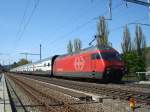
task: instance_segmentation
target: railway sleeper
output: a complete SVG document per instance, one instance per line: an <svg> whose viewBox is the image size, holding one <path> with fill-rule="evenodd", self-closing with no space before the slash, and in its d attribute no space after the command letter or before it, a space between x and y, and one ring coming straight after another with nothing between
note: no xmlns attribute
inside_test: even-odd
<svg viewBox="0 0 150 112"><path fill-rule="evenodd" d="M40 101L38 102L42 102L40 103L43 104L48 108L51 106L53 105L51 103L50 105L46 100L53 98L51 96L47 96L46 94L47 97L41 97L40 99L40 94L42 94L42 96L45 96L46 95L40 91L39 91L32 87L33 85L32 86L25 83L23 82L25 81L20 81L19 79L15 77L15 78L11 79L14 80L14 79L18 82L21 83L21 84L24 88L25 89L36 99ZM74 111L78 110L70 106L70 104L66 102L67 103L63 102L59 103L61 104L53 104L54 105L53 106L60 105L64 107L62 108L64 108L70 109ZM37 93L41 93L38 95L36 95L36 91ZM87 97L87 100L91 99ZM56 101L61 102L59 100ZM26 89L29 88L31 89ZM54 100L55 102L55 99Z"/></svg>
<svg viewBox="0 0 150 112"><path fill-rule="evenodd" d="M79 97L80 100L88 102L93 101L92 96L82 96L84 97Z"/></svg>

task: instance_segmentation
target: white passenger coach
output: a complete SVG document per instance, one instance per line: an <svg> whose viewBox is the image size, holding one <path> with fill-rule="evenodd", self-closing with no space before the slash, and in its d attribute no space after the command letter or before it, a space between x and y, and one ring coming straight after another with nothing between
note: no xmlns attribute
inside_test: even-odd
<svg viewBox="0 0 150 112"><path fill-rule="evenodd" d="M31 63L17 67L10 70L11 72L26 73L30 73L34 72L34 74L47 74L45 75L50 74L51 74L51 70L52 58L50 57L45 59L44 59L37 62Z"/></svg>

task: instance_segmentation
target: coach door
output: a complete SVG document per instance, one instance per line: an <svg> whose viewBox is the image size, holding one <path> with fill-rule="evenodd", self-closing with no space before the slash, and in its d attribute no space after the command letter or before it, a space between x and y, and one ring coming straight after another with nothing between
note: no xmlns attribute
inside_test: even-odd
<svg viewBox="0 0 150 112"><path fill-rule="evenodd" d="M94 55L93 53L91 57L92 65L91 63L92 70L94 73L97 69L97 63L100 58L100 57L99 53L94 53Z"/></svg>

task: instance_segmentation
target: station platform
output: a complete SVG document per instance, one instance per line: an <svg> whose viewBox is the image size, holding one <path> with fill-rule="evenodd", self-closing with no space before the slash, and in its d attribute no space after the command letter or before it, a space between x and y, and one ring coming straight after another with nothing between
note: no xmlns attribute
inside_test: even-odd
<svg viewBox="0 0 150 112"><path fill-rule="evenodd" d="M9 98L6 85L4 74L0 74L0 112L12 112L12 111Z"/></svg>

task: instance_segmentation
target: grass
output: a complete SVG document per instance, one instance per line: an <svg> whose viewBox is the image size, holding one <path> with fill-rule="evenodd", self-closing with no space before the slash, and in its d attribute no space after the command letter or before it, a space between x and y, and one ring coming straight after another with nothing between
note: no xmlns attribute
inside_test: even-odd
<svg viewBox="0 0 150 112"><path fill-rule="evenodd" d="M143 75L138 76L134 74L127 74L121 79L124 81L138 81L145 80L145 76Z"/></svg>

